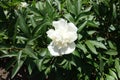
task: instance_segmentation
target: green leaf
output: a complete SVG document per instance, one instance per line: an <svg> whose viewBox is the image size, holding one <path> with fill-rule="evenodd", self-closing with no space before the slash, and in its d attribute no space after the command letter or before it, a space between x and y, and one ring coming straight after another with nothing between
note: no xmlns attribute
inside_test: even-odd
<svg viewBox="0 0 120 80"><path fill-rule="evenodd" d="M99 54L100 63L99 66L101 74L103 73L104 69L104 62L103 62L101 54Z"/></svg>
<svg viewBox="0 0 120 80"><path fill-rule="evenodd" d="M47 66L47 70L46 68L45 73L46 75L50 73L51 69L50 65L48 68Z"/></svg>
<svg viewBox="0 0 120 80"><path fill-rule="evenodd" d="M80 34L78 34L78 40L81 40L83 36Z"/></svg>
<svg viewBox="0 0 120 80"><path fill-rule="evenodd" d="M87 26L91 27L98 28L99 24L99 23L91 21L88 21L87 24Z"/></svg>
<svg viewBox="0 0 120 80"><path fill-rule="evenodd" d="M110 25L109 28L109 30L107 31L112 32L116 30L116 29L114 25Z"/></svg>
<svg viewBox="0 0 120 80"><path fill-rule="evenodd" d="M20 62L15 64L15 65L12 71L12 75L11 77L13 80L14 77L22 66L24 62L24 60L20 60Z"/></svg>
<svg viewBox="0 0 120 80"><path fill-rule="evenodd" d="M80 55L78 51L76 49L73 53L73 55L78 56L76 57L80 57Z"/></svg>
<svg viewBox="0 0 120 80"><path fill-rule="evenodd" d="M71 0L66 0L67 4L66 3L67 7L67 10L68 8L69 12L75 15L76 14L75 11L75 7L71 2Z"/></svg>
<svg viewBox="0 0 120 80"><path fill-rule="evenodd" d="M68 21L73 22L74 22L74 19L70 13L65 14L64 16Z"/></svg>
<svg viewBox="0 0 120 80"><path fill-rule="evenodd" d="M98 48L100 48L107 49L105 45L104 44L100 42L94 41L91 40L90 42Z"/></svg>
<svg viewBox="0 0 120 80"><path fill-rule="evenodd" d="M24 32L27 37L30 37L30 32L28 27L25 21L25 19L21 13L18 13L19 18L18 16L19 21L20 29Z"/></svg>
<svg viewBox="0 0 120 80"><path fill-rule="evenodd" d="M40 1L38 2L37 2L35 6L36 6L37 9L36 10L32 10L35 12L39 14L40 16L41 14L41 17L46 15L45 7L45 3ZM33 8L34 8L34 7L33 6Z"/></svg>
<svg viewBox="0 0 120 80"><path fill-rule="evenodd" d="M42 17L42 15L40 11L34 7L28 7L28 10L33 13L33 14L37 16Z"/></svg>
<svg viewBox="0 0 120 80"><path fill-rule="evenodd" d="M0 54L1 54L5 55L6 53L6 55L10 53L6 50L5 51L3 47L3 51L2 48L0 48Z"/></svg>
<svg viewBox="0 0 120 80"><path fill-rule="evenodd" d="M112 49L116 50L116 46L112 43L114 42L108 41L109 47Z"/></svg>
<svg viewBox="0 0 120 80"><path fill-rule="evenodd" d="M36 65L31 61L29 59L29 61L28 64L29 62L28 67L28 71L30 75L31 75L31 74L33 71Z"/></svg>
<svg viewBox="0 0 120 80"><path fill-rule="evenodd" d="M106 80L115 80L115 78L114 77L107 74L104 76L106 76Z"/></svg>
<svg viewBox="0 0 120 80"><path fill-rule="evenodd" d="M105 53L109 55L117 55L119 53L115 50L109 49L111 50L109 50L106 52Z"/></svg>
<svg viewBox="0 0 120 80"><path fill-rule="evenodd" d="M29 63L28 67L28 71L31 76L32 70L33 72L31 65Z"/></svg>
<svg viewBox="0 0 120 80"><path fill-rule="evenodd" d="M41 48L39 52L39 55L43 57L47 55L49 55L48 52L47 48Z"/></svg>
<svg viewBox="0 0 120 80"><path fill-rule="evenodd" d="M75 4L73 4L75 7L76 13L75 11L76 15L76 16L80 14L82 6L82 0L77 0L73 2Z"/></svg>
<svg viewBox="0 0 120 80"><path fill-rule="evenodd" d="M19 63L22 57L22 50L18 52L17 60L18 62Z"/></svg>
<svg viewBox="0 0 120 80"><path fill-rule="evenodd" d="M112 76L117 80L118 80L117 75L112 69L109 69L109 72L111 76Z"/></svg>
<svg viewBox="0 0 120 80"><path fill-rule="evenodd" d="M117 72L119 79L120 77L120 61L119 63L120 59L118 58L116 58L115 63L115 68Z"/></svg>
<svg viewBox="0 0 120 80"><path fill-rule="evenodd" d="M114 20L117 16L116 9L116 5L114 3L113 5L113 11L112 13Z"/></svg>
<svg viewBox="0 0 120 80"><path fill-rule="evenodd" d="M96 31L92 31L94 30L90 31L87 31L88 34L92 36Z"/></svg>
<svg viewBox="0 0 120 80"><path fill-rule="evenodd" d="M87 53L88 52L86 46L83 44L79 43L78 45L77 43L77 47L83 51L85 53Z"/></svg>
<svg viewBox="0 0 120 80"><path fill-rule="evenodd" d="M74 61L70 61L70 64L74 66L77 66L75 62Z"/></svg>
<svg viewBox="0 0 120 80"><path fill-rule="evenodd" d="M65 59L58 65L64 65L67 61Z"/></svg>
<svg viewBox="0 0 120 80"><path fill-rule="evenodd" d="M32 33L34 36L35 37L40 36L43 31L45 31L44 28L45 30L46 26L51 24L52 23L45 21L43 21L33 29Z"/></svg>
<svg viewBox="0 0 120 80"><path fill-rule="evenodd" d="M50 0L47 0L46 2L46 6L44 11L46 12L50 19L51 19L55 16L54 7L53 9L52 4Z"/></svg>
<svg viewBox="0 0 120 80"><path fill-rule="evenodd" d="M30 20L32 20L30 22L33 27L35 28L37 25L33 16L30 16Z"/></svg>
<svg viewBox="0 0 120 80"><path fill-rule="evenodd" d="M87 46L94 54L98 54L98 51L97 53L95 46L94 48L94 44L90 43L92 42L88 40L85 42Z"/></svg>
<svg viewBox="0 0 120 80"><path fill-rule="evenodd" d="M84 22L84 23L79 26L78 31L79 32L81 32L86 25L87 23L87 21Z"/></svg>
<svg viewBox="0 0 120 80"><path fill-rule="evenodd" d="M36 62L35 62L40 72L41 71L45 69L47 68L43 65L43 59L38 59L40 60L36 60Z"/></svg>
<svg viewBox="0 0 120 80"><path fill-rule="evenodd" d="M15 46L15 42L17 33L17 28L19 21L19 19L17 19L17 20L14 27L15 28L14 31L13 39L13 43Z"/></svg>
<svg viewBox="0 0 120 80"><path fill-rule="evenodd" d="M14 52L13 53L7 54L0 56L0 58L4 58L9 57L9 58L13 57L17 57L19 55Z"/></svg>
<svg viewBox="0 0 120 80"><path fill-rule="evenodd" d="M104 41L106 39L102 37L97 37L97 41Z"/></svg>
<svg viewBox="0 0 120 80"><path fill-rule="evenodd" d="M23 50L23 53L28 54L26 55L32 57L30 58L38 59L36 55L35 56L35 52L31 49L33 48L27 47Z"/></svg>
<svg viewBox="0 0 120 80"><path fill-rule="evenodd" d="M99 16L100 15L99 11L99 7L96 3L92 1L94 12Z"/></svg>
<svg viewBox="0 0 120 80"><path fill-rule="evenodd" d="M58 4L56 4L58 8L59 11L61 11L61 4L59 0L55 0L55 2Z"/></svg>

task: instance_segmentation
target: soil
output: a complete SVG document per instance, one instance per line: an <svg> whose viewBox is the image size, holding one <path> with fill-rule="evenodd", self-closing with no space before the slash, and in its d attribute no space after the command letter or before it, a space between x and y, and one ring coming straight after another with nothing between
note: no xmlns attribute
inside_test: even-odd
<svg viewBox="0 0 120 80"><path fill-rule="evenodd" d="M26 75L27 75L27 72L25 68L23 67L22 67L14 78L15 79L11 79L11 75L12 69L15 67L12 67L8 70L6 70L6 66L8 63L8 61L12 60L9 58L3 58L5 59L0 59L0 80L29 80Z"/></svg>

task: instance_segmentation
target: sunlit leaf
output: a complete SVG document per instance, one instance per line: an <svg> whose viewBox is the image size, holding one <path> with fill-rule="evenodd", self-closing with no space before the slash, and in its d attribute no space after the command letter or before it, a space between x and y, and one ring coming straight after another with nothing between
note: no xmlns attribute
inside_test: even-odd
<svg viewBox="0 0 120 80"><path fill-rule="evenodd" d="M97 52L95 47L94 44L90 43L92 42L88 40L87 42L86 40L86 44L89 49L95 54L98 54L98 52Z"/></svg>
<svg viewBox="0 0 120 80"><path fill-rule="evenodd" d="M115 50L111 50L113 49L109 50L106 52L106 54L111 55L117 55L119 53Z"/></svg>

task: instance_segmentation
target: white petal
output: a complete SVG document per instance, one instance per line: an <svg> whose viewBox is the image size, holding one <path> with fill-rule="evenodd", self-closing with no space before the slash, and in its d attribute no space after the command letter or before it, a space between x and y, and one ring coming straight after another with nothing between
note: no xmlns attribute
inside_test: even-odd
<svg viewBox="0 0 120 80"><path fill-rule="evenodd" d="M77 33L71 33L70 36L71 34L70 38L70 42L74 42L77 38Z"/></svg>
<svg viewBox="0 0 120 80"><path fill-rule="evenodd" d="M72 53L75 49L75 43L73 42L69 44L68 43L67 47L61 48L61 51L60 49L62 56L64 54L68 54Z"/></svg>
<svg viewBox="0 0 120 80"><path fill-rule="evenodd" d="M53 42L51 42L48 46L48 50L49 50L51 55L54 56L61 56L59 49L55 46Z"/></svg>
<svg viewBox="0 0 120 80"><path fill-rule="evenodd" d="M72 23L68 23L68 31L77 32L77 27Z"/></svg>
<svg viewBox="0 0 120 80"><path fill-rule="evenodd" d="M65 54L69 54L73 52L75 49L75 43L74 42L69 44L67 45L69 46L59 49L58 49L57 45L56 47L52 41L48 47L48 51L49 50L51 55L54 56L60 56Z"/></svg>
<svg viewBox="0 0 120 80"><path fill-rule="evenodd" d="M67 21L63 19L58 20L60 21L53 21L53 25L55 28L55 30L62 30L67 29Z"/></svg>
<svg viewBox="0 0 120 80"><path fill-rule="evenodd" d="M68 40L69 43L74 42L77 38L77 33L75 32L68 32L64 34L63 37L64 40Z"/></svg>
<svg viewBox="0 0 120 80"><path fill-rule="evenodd" d="M56 32L52 29L51 29L46 32L48 37L52 39L52 38L55 33Z"/></svg>

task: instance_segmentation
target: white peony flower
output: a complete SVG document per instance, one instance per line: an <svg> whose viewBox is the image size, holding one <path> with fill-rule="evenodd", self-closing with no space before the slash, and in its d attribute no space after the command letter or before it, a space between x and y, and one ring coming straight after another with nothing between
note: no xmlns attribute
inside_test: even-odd
<svg viewBox="0 0 120 80"><path fill-rule="evenodd" d="M47 32L47 36L51 39L52 39L52 41L48 46L48 50L49 50L51 55L54 56L60 56L65 54L69 54L73 52L75 49L75 43L74 42L77 38L77 27L72 23L67 23L67 21L63 19L58 20L60 21L53 21L52 25L54 26L55 30L53 29L48 30Z"/></svg>
<svg viewBox="0 0 120 80"><path fill-rule="evenodd" d="M21 2L20 6L25 8L26 7L29 5L25 2Z"/></svg>

